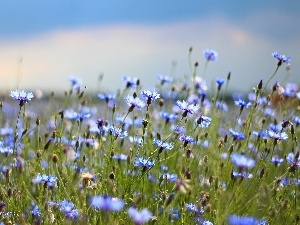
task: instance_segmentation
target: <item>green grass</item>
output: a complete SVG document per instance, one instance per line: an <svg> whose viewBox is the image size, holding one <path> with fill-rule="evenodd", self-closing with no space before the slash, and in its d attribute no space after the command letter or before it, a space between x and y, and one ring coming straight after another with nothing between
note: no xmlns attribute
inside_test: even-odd
<svg viewBox="0 0 300 225"><path fill-rule="evenodd" d="M1 154L0 164L2 171L0 178L0 220L5 224L135 224L127 212L130 207L149 210L152 215L147 224L206 224L235 224L277 224L298 224L300 220L299 186L299 142L297 138L300 134L295 117L299 115L299 100L296 96L288 97L278 92L279 87L268 94L262 82L255 87L254 100L249 108L240 109L226 93L230 79L228 75L225 85L219 88L213 86L214 93L203 101L196 85L197 65L184 85L176 80L171 83L159 83L155 88L160 95L159 99L148 101L140 95L142 89L142 79L135 88L125 87L112 102L97 99L95 95L84 94L84 89L67 91L63 100L53 94L40 99L34 98L25 104L4 95L1 106L1 149L12 149L13 153ZM125 203L121 210L95 209L91 204L92 197L98 195L113 197ZM287 139L254 136L253 132L270 130L270 124L288 125L276 131L277 135L287 134ZM247 168L238 168L232 160L232 153L238 153L254 160L256 165ZM189 101L190 107L199 106L199 110L191 114L176 107L176 102L189 99L194 95L195 105ZM146 105L141 110L127 105L124 100L127 95L140 97ZM68 212L74 212L75 219L70 219L68 214L56 203L64 200L73 203ZM43 181L39 183L33 182L38 174L52 175L57 178L51 183ZM253 217L258 222L228 222L231 215L243 217ZM161 149L153 144L154 138L173 145L172 150ZM211 123L201 128L195 121L202 115L212 118ZM113 126L127 132L124 138L113 134L108 128ZM172 113L178 117L174 121L166 121L159 112ZM244 134L244 138L235 138L228 132L231 128ZM146 163L155 162L148 166L136 166L135 161L142 156ZM215 103L221 101L228 103L228 111L221 110ZM190 136L195 142L181 142L180 137L184 134ZM271 160L274 155L284 160L276 166ZM251 178L234 176L235 172L252 174ZM126 160L117 160L112 157L121 154L128 156ZM79 113L70 119L69 108ZM103 119L103 128L97 128L98 119ZM142 141L131 143L129 137L135 137ZM265 115L266 108L272 109L273 115ZM35 205L39 210L39 215L32 215ZM291 163L287 158L292 152L294 156ZM274 102L277 96L281 97L280 102ZM260 103L262 98L266 96L266 102ZM202 120L197 121L203 125Z"/></svg>

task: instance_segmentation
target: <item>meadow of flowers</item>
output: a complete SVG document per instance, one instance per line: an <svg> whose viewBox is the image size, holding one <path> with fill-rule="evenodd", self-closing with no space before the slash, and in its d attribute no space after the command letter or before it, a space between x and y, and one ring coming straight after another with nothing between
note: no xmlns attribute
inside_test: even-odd
<svg viewBox="0 0 300 225"><path fill-rule="evenodd" d="M275 74L284 73L284 66L290 63L291 59L274 51L274 73L270 72L269 81L257 81L257 86L250 93L234 94L228 98L231 74L215 80L211 86L206 85L205 74L207 70L218 58L217 51L204 49L203 68L198 62L190 63L192 69L187 80L177 80L170 76L158 75L156 86L149 90L143 89L143 81L138 78L123 76L124 86L116 93L99 92L94 96L87 95L79 77L70 77L71 87L62 98L52 94L43 97L29 91L13 90L2 98L0 105L1 110L0 119L0 183L0 224L152 224L247 225L300 224L300 179L299 175L300 161L299 151L300 97L300 90L297 84L291 83L281 84L274 81ZM270 83L272 88L266 88Z"/></svg>

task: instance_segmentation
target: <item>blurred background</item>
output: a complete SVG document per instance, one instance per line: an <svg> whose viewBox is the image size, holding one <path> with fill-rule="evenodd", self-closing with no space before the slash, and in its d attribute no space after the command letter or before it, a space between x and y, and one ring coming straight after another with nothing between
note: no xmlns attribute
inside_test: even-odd
<svg viewBox="0 0 300 225"><path fill-rule="evenodd" d="M285 1L279 0L266 1L200 0L194 1L190 0L180 1L169 0L135 1L131 0L93 1L73 1L69 0L51 1L30 0L8 1L0 0L0 89L8 91L17 88L28 90L63 91L70 87L69 74L80 78L89 91L113 91L123 87L122 76L139 77L144 88L152 88L157 82L157 74L170 75L181 79L190 73L188 57L190 47L193 47L192 62L199 61L198 75L203 76L209 83L217 77L225 78L230 70L233 76L228 87L233 91L248 91L262 79L266 81L276 69L277 60L270 55L274 51L293 57L288 72L285 64L280 68L272 83L276 81L300 82L300 0ZM219 53L218 62L210 62L204 76L203 71L205 61L202 54L204 48L214 49ZM100 74L104 76L100 87L98 80Z"/></svg>

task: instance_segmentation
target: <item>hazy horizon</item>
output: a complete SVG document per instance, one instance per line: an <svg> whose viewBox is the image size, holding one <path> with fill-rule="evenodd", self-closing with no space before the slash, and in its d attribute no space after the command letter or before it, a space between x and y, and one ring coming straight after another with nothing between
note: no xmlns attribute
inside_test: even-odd
<svg viewBox="0 0 300 225"><path fill-rule="evenodd" d="M219 61L209 64L206 73L203 78L207 80L208 84L217 77L226 77L229 71L233 74L228 88L233 91L248 91L262 79L266 81L275 70L277 61L270 55L274 50L292 57L288 82L300 82L298 74L300 70L300 54L298 49L300 45L299 16L300 2L292 1L287 4L282 2L242 4L235 1L223 2L195 1L179 2L167 1L162 3L152 4L147 2L138 4L134 1L130 1L126 4L121 1L114 1L114 3L99 3L95 1L74 4L69 1L63 1L59 4L42 3L37 1L21 1L17 3L3 3L0 12L0 76L2 81L0 85L2 90L21 89L40 89L49 91L53 90L61 92L69 88L70 84L68 80L69 75L74 75L81 78L85 86L92 91L100 90L97 80L100 73L104 75L101 87L104 91L113 91L123 87L122 76L126 75L140 78L144 88L152 88L157 81L157 74L170 75L171 65L176 61L176 67L172 74L175 78L182 79L190 72L188 60L188 49L193 46L192 61L199 61L198 75L203 77L203 68L205 63L202 53L204 48L215 49L219 54ZM273 81L282 81L286 76L285 65L279 70Z"/></svg>

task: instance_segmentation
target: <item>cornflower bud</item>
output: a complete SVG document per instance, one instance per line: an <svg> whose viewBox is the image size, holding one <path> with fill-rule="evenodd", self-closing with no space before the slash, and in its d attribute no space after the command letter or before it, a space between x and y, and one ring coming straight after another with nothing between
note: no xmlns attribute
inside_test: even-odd
<svg viewBox="0 0 300 225"><path fill-rule="evenodd" d="M265 169L263 168L260 172L260 176L259 174L260 180L264 175Z"/></svg>
<svg viewBox="0 0 300 225"><path fill-rule="evenodd" d="M292 123L291 128L291 134L294 135L295 133L294 127Z"/></svg>
<svg viewBox="0 0 300 225"><path fill-rule="evenodd" d="M259 89L257 90L261 90L263 86L263 81L261 79L257 87Z"/></svg>
<svg viewBox="0 0 300 225"><path fill-rule="evenodd" d="M147 121L149 120L144 119L143 118L142 123L144 127L145 128L146 128L149 122Z"/></svg>
<svg viewBox="0 0 300 225"><path fill-rule="evenodd" d="M165 205L166 208L172 201L175 196L175 194L173 193L171 193L166 200Z"/></svg>
<svg viewBox="0 0 300 225"><path fill-rule="evenodd" d="M163 99L159 99L159 105L161 108L164 104L164 100Z"/></svg>
<svg viewBox="0 0 300 225"><path fill-rule="evenodd" d="M55 163L59 162L58 161L58 156L55 154L53 154L52 157L52 161Z"/></svg>
<svg viewBox="0 0 300 225"><path fill-rule="evenodd" d="M36 125L39 126L40 124L40 120L39 116L36 120Z"/></svg>
<svg viewBox="0 0 300 225"><path fill-rule="evenodd" d="M115 176L114 172L111 172L109 176L109 177L112 181L115 177Z"/></svg>
<svg viewBox="0 0 300 225"><path fill-rule="evenodd" d="M224 138L224 143L227 143L228 138L227 133Z"/></svg>
<svg viewBox="0 0 300 225"><path fill-rule="evenodd" d="M133 94L133 98L136 98L137 97L137 93L135 91Z"/></svg>

